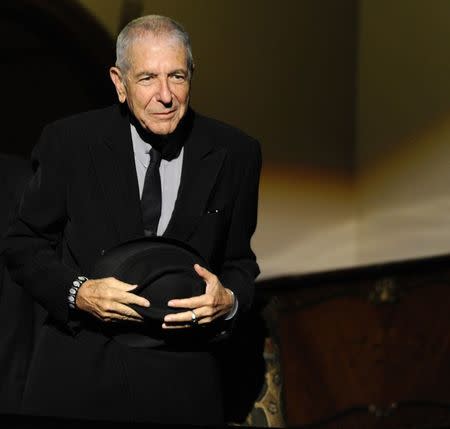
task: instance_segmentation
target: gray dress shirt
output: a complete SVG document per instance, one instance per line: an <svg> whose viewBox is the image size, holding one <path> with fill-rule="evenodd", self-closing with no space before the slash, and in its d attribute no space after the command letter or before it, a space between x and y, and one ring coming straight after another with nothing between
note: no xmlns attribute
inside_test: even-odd
<svg viewBox="0 0 450 429"><path fill-rule="evenodd" d="M157 231L158 236L162 235L165 231L172 215L180 183L184 150L183 147L178 157L170 161L162 159L159 168L161 180L161 193L162 201L160 218ZM131 123L131 131L134 155L137 175L139 188L139 195L142 197L145 176L150 160L150 153L151 145L142 140L134 126Z"/></svg>
<svg viewBox="0 0 450 429"><path fill-rule="evenodd" d="M172 215L179 188L181 177L184 148L182 148L178 157L169 161L162 158L159 169L161 181L161 213L157 231L158 236L162 235L165 231ZM130 124L134 155L137 175L139 188L139 194L142 199L143 189L146 171L150 161L150 153L151 145L142 140L133 124ZM237 298L235 297L233 306L226 319L230 319L236 314L238 306Z"/></svg>

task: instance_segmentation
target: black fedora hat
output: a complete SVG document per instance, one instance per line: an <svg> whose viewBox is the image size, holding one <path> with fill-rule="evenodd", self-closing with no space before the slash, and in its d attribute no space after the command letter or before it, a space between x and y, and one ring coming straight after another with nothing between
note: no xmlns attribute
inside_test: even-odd
<svg viewBox="0 0 450 429"><path fill-rule="evenodd" d="M91 278L114 277L124 282L138 285L132 292L148 299L151 304L149 308L131 304L129 305L144 318L144 323L129 322L105 323L103 327L106 334L113 337L116 341L130 346L141 347L154 347L167 345L180 346L187 344L191 345L213 341L225 330L225 322L221 319L208 324L195 325L187 329L165 329L161 327L165 315L186 311L186 308L175 308L167 306L168 300L176 298L188 298L204 294L206 285L204 281L194 270L194 264L199 264L209 270L209 266L207 262L195 249L183 242L165 237L151 236L128 241L108 250L95 263Z"/></svg>

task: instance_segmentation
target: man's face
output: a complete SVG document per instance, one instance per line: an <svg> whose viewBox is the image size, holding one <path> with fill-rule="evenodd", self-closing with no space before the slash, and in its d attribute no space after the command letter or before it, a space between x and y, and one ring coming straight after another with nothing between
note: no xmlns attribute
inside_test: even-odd
<svg viewBox="0 0 450 429"><path fill-rule="evenodd" d="M156 134L165 135L174 131L187 110L189 101L190 81L188 72L186 51L182 43L169 36L157 36L149 35L144 38L136 40L129 48L130 69L125 76L117 67L111 67L110 74L116 88L120 102L126 102L133 113L143 128Z"/></svg>

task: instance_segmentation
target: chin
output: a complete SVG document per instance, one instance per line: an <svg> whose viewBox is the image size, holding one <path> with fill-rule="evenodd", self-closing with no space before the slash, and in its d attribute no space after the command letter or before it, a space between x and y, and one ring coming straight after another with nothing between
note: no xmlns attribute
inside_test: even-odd
<svg viewBox="0 0 450 429"><path fill-rule="evenodd" d="M175 123L156 124L154 125L146 127L152 132L155 134L162 135L166 135L171 133L175 130L177 126L179 121Z"/></svg>
<svg viewBox="0 0 450 429"><path fill-rule="evenodd" d="M152 127L148 129L155 134L160 135L167 135L171 133L175 130L175 127Z"/></svg>

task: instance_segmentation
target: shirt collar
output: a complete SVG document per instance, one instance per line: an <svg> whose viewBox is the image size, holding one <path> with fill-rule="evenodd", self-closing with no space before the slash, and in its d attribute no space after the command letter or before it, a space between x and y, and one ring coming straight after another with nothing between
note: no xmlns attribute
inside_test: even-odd
<svg viewBox="0 0 450 429"><path fill-rule="evenodd" d="M146 167L148 167L149 161L149 154L151 147L151 145L143 140L142 139L136 129L133 123L130 123L133 148L134 153L136 158L140 163Z"/></svg>
<svg viewBox="0 0 450 429"><path fill-rule="evenodd" d="M144 130L131 112L129 116L132 130L133 147L141 155L146 155L149 151L151 147L154 147L162 153L162 158L170 161L171 160L179 156L181 149L188 138L192 129L194 113L189 107L186 113L179 123L176 129L170 134L166 136L160 136ZM135 145L135 141L140 143L136 149ZM144 154L141 153L144 149Z"/></svg>

